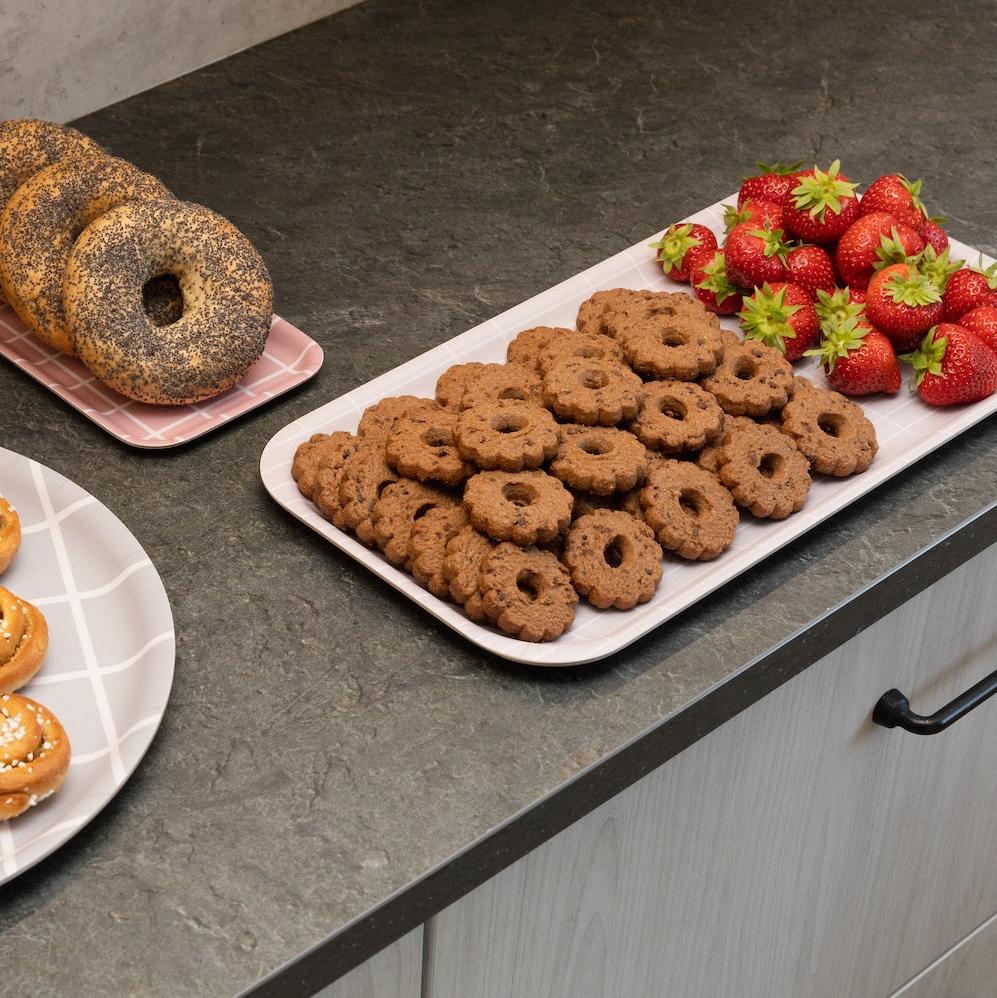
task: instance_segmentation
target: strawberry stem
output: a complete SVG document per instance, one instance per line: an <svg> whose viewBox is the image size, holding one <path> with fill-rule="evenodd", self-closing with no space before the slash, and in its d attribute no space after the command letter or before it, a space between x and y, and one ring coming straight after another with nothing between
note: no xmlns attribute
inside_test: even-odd
<svg viewBox="0 0 997 998"><path fill-rule="evenodd" d="M767 282L751 296L744 300L744 309L737 314L747 338L756 339L785 352L785 339L795 339L797 334L788 320L802 307L798 305L785 305L785 286L774 293Z"/></svg>
<svg viewBox="0 0 997 998"><path fill-rule="evenodd" d="M820 222L824 221L827 210L839 215L843 209L843 201L853 197L858 184L839 179L840 161L836 159L826 172L814 167L812 176L803 177L798 185L791 191L796 209L806 211Z"/></svg>
<svg viewBox="0 0 997 998"><path fill-rule="evenodd" d="M706 275L705 279L695 284L695 287L712 292L715 296L718 305L728 298L738 293L738 289L727 278L725 256L719 249L714 255L713 260L702 268L702 272Z"/></svg>
<svg viewBox="0 0 997 998"><path fill-rule="evenodd" d="M926 374L932 374L944 378L942 363L948 343L948 337L935 338L937 326L933 326L924 337L917 350L911 353L898 356L898 360L912 364L914 369L912 379L912 391L920 386Z"/></svg>
<svg viewBox="0 0 997 998"><path fill-rule="evenodd" d="M891 297L894 303L915 307L927 305L941 301L941 295L936 284L913 267L909 265L906 276L898 271L890 276L885 283L883 291Z"/></svg>
<svg viewBox="0 0 997 998"><path fill-rule="evenodd" d="M693 228L691 223L680 224L676 223L669 227L660 240L650 243L649 247L657 250L656 259L661 262L664 270L680 269L686 253L691 249L701 245L701 240L692 234Z"/></svg>

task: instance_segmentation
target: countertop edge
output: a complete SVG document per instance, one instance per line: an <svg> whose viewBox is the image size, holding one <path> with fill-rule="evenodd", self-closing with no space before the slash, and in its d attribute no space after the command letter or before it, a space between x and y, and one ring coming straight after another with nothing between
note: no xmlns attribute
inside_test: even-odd
<svg viewBox="0 0 997 998"><path fill-rule="evenodd" d="M521 812L363 915L241 993L239 998L309 998L577 821L732 718L997 541L997 501L764 653L681 709Z"/></svg>

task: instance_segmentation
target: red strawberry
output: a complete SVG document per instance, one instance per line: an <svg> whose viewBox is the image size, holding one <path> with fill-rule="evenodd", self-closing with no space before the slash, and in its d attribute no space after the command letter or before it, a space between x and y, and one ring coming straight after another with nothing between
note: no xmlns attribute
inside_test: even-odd
<svg viewBox="0 0 997 998"><path fill-rule="evenodd" d="M813 245L807 245L792 249L786 257L786 267L788 280L805 288L815 298L818 290L833 292L838 282L834 266L830 256L824 248Z"/></svg>
<svg viewBox="0 0 997 998"><path fill-rule="evenodd" d="M893 216L881 211L861 216L850 226L838 242L835 253L835 261L842 280L851 287L863 288L867 286L874 271L891 263L904 262L924 250L924 242L912 228L896 221Z"/></svg>
<svg viewBox="0 0 997 998"><path fill-rule="evenodd" d="M660 240L650 243L650 247L657 250L656 259L661 263L665 276L676 281L685 282L689 280L687 257L690 251L699 247L717 248L717 241L713 232L705 226L693 223L675 223L667 229Z"/></svg>
<svg viewBox="0 0 997 998"><path fill-rule="evenodd" d="M891 214L898 222L908 225L919 233L928 220L927 213L919 197L922 181L918 180L911 182L899 174L889 174L878 178L867 189L861 197L861 214L884 212Z"/></svg>
<svg viewBox="0 0 997 998"><path fill-rule="evenodd" d="M971 331L957 324L940 323L931 328L916 351L899 359L913 363L914 369L914 383L922 399L929 404L940 406L973 402L992 396L997 389L997 356Z"/></svg>
<svg viewBox="0 0 997 998"><path fill-rule="evenodd" d="M742 307L742 295L727 277L724 249L712 250L712 257L707 257L705 250L697 250L690 275L690 279L695 297L703 303L707 309L720 315L732 314Z"/></svg>
<svg viewBox="0 0 997 998"><path fill-rule="evenodd" d="M941 319L943 310L940 292L935 284L910 263L888 265L874 275L867 289L865 308L868 320L889 337L896 349L912 349L927 330Z"/></svg>
<svg viewBox="0 0 997 998"><path fill-rule="evenodd" d="M784 197L782 204L786 231L796 237L815 243L828 243L838 240L859 215L859 200L855 192L857 185L840 172L840 161L835 160L826 172L816 167L796 175L797 183Z"/></svg>
<svg viewBox="0 0 997 998"><path fill-rule="evenodd" d="M864 305L867 297L865 289L849 288L849 300L850 302Z"/></svg>
<svg viewBox="0 0 997 998"><path fill-rule="evenodd" d="M957 322L966 311L985 305L997 305L997 263L988 268L965 267L952 274L945 289L943 297L944 309L944 318L946 322Z"/></svg>
<svg viewBox="0 0 997 998"><path fill-rule="evenodd" d="M982 342L997 355L997 307L991 306L981 306L963 314L960 318L958 324L974 332Z"/></svg>
<svg viewBox="0 0 997 998"><path fill-rule="evenodd" d="M744 202L753 199L761 199L781 203L785 194L794 186L795 173L802 165L802 161L787 166L777 163L770 166L763 163L757 164L763 173L744 179L738 194L737 205L740 209Z"/></svg>
<svg viewBox="0 0 997 998"><path fill-rule="evenodd" d="M747 288L758 286L766 282L786 280L786 259L789 249L781 229L758 228L748 223L735 227L726 240L724 246L728 277L737 285Z"/></svg>
<svg viewBox="0 0 997 998"><path fill-rule="evenodd" d="M924 241L935 249L936 253L940 254L948 248L949 244L948 237L944 230L939 223L933 220L929 220L924 224L920 230L920 235Z"/></svg>
<svg viewBox="0 0 997 998"><path fill-rule="evenodd" d="M772 229L781 228L783 215L782 209L779 203L762 199L749 199L739 206L726 205L724 215L725 232L729 234L737 225L749 223L758 228L767 226Z"/></svg>
<svg viewBox="0 0 997 998"><path fill-rule="evenodd" d="M783 351L790 362L799 358L816 343L819 335L819 320L808 291L798 285L791 283L765 284L744 298L744 309L737 314L746 338L756 339Z"/></svg>
<svg viewBox="0 0 997 998"><path fill-rule="evenodd" d="M894 348L888 337L860 318L851 317L842 321L822 323L823 339L819 347L806 351L807 355L817 356L824 368L828 381L832 388L846 395L856 396L879 393L896 394L901 387L901 372Z"/></svg>

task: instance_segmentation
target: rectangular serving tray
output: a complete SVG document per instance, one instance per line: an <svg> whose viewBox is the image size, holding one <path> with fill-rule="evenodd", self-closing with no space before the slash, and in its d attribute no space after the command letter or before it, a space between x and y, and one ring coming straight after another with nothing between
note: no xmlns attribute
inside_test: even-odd
<svg viewBox="0 0 997 998"><path fill-rule="evenodd" d="M804 509L783 521L761 521L744 514L732 547L714 562L685 562L667 555L660 587L652 601L629 611L600 611L581 601L573 627L553 643L531 644L469 621L458 607L438 599L380 556L322 518L309 501L299 494L289 472L295 448L315 432L355 431L364 408L389 395L433 396L437 377L452 364L470 361L504 362L506 346L520 330L537 325L573 327L579 304L597 290L618 287L689 291L688 287L665 279L648 245L659 233L324 405L283 428L270 440L261 458L261 475L269 493L290 513L470 641L505 659L538 666L580 665L617 652L714 591L997 410L997 396L971 405L944 409L929 407L904 387L898 395L860 400L876 429L881 450L869 470L851 478L833 479L817 475ZM723 202L718 202L687 219L723 233ZM797 371L826 386L822 371L812 358L796 364ZM979 252L952 240L952 258L975 259ZM725 318L722 325L737 330L736 319Z"/></svg>

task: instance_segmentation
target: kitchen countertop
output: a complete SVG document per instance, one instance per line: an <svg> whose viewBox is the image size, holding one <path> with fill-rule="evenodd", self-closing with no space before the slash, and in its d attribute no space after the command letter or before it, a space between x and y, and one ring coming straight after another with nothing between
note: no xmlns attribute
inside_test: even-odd
<svg viewBox="0 0 997 998"><path fill-rule="evenodd" d="M742 6L734 24L722 2L583 4L569 14L554 0L496 3L371 1L89 116L76 124L112 150L160 176L178 195L207 204L234 220L264 252L276 286L279 312L323 343L327 362L315 381L219 433L176 451L150 454L121 446L8 364L0 364L3 444L67 474L109 506L134 532L159 568L176 615L177 680L163 726L144 763L105 812L52 857L0 890L4 980L11 993L178 996L305 995L354 966L997 539L997 422L985 422L697 606L609 660L573 670L530 670L494 660L440 625L277 508L258 481L258 458L268 438L292 419L732 191L757 158L827 162L840 154L850 174L868 180L891 168L924 178L929 209L948 215L952 234L993 254L997 201L978 183L992 168L996 69L986 55L995 13L981 0L943 21L921 0L897 13L853 2L824 6L824 25L789 7L776 19Z"/></svg>

